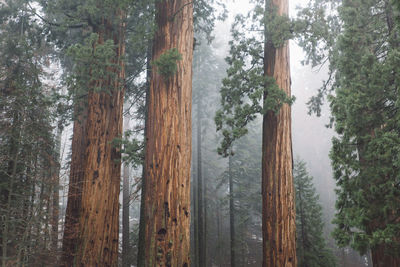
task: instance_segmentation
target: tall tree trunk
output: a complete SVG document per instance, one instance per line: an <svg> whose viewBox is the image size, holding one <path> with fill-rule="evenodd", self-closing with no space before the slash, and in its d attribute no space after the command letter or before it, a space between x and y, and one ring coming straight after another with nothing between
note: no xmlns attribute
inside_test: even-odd
<svg viewBox="0 0 400 267"><path fill-rule="evenodd" d="M232 166L232 157L233 156L229 155L228 164L229 187L229 209L230 229L230 265L231 267L235 267L236 263L235 252L236 247L235 244L236 243L235 236L235 221L234 214L235 216L234 198L233 187Z"/></svg>
<svg viewBox="0 0 400 267"><path fill-rule="evenodd" d="M102 44L108 39L113 39L115 46L115 55L113 63L119 67L108 68L107 71L116 73L114 78L111 74L106 80L98 81L107 86L107 91L97 92L89 89L88 100L87 133L87 141L85 152L86 162L84 172L84 180L82 186L82 203L79 221L79 236L76 261L76 266L117 266L118 260L119 209L120 178L121 166L121 155L120 148L113 144L114 139L122 136L122 122L124 90L125 68L123 59L125 52L125 16L123 11L119 10L116 14L120 20L118 28L110 21L103 19L103 24L99 33L98 44Z"/></svg>
<svg viewBox="0 0 400 267"><path fill-rule="evenodd" d="M373 267L396 267L400 266L400 257L399 255L387 254L388 248L385 248L385 245L378 245L371 249L371 251L372 263Z"/></svg>
<svg viewBox="0 0 400 267"><path fill-rule="evenodd" d="M53 165L53 169L52 177L53 175L52 184L52 190L53 188L52 197L52 221L51 219L52 231L51 237L52 243L52 248L55 255L54 256L58 257L58 229L59 223L58 225L59 219L59 182L60 166L61 143L62 127L60 123L57 127L55 153Z"/></svg>
<svg viewBox="0 0 400 267"><path fill-rule="evenodd" d="M274 111L268 111L263 118L262 173L262 193L263 203L262 207L263 223L263 267L296 266L296 251L295 238L296 234L295 219L294 187L293 185L292 168L293 164L292 159L291 120L291 109L288 104L284 104L277 115ZM289 48L288 40L279 48L274 47L270 38L266 38L264 53L264 67L265 75L275 78L277 85L289 96L291 96L290 82ZM280 15L288 15L288 0L272 0L266 2L266 10L275 10Z"/></svg>
<svg viewBox="0 0 400 267"><path fill-rule="evenodd" d="M61 266L67 267L74 266L74 258L76 254L76 246L78 242L78 222L80 215L82 191L82 186L84 178L84 168L86 160L85 153L85 149L87 145L87 128L86 124L87 116L87 104L86 100L78 99L75 105L74 114L75 118L74 122L71 152L71 158L69 182L67 205L65 218L63 239L62 252Z"/></svg>
<svg viewBox="0 0 400 267"><path fill-rule="evenodd" d="M301 256L301 260L302 266L308 266L308 264L306 261L305 254L306 248L308 241L306 237L305 226L305 212L303 208L303 201L302 196L304 191L300 184L299 183L298 190L298 197L300 210L300 214L301 234L301 243L299 242L296 243L301 246L302 250L301 249L302 253L301 255L297 255L297 257Z"/></svg>
<svg viewBox="0 0 400 267"><path fill-rule="evenodd" d="M208 182L207 175L208 175L206 171L204 171L204 177L203 181L204 183L203 198L204 212L203 210L204 218L204 248L205 266L210 266L211 264L211 258L209 255L208 233L208 212L207 214L208 206L208 190Z"/></svg>
<svg viewBox="0 0 400 267"><path fill-rule="evenodd" d="M194 261L192 261L191 266L195 267L199 267L199 231L198 204L198 188L197 190L198 184L198 177L197 173L193 173L193 180L192 191L193 197L192 199L193 203L192 207L193 207L192 213L193 225L193 230L194 234L193 235L194 239L192 243L194 247L193 249L194 253L193 252Z"/></svg>
<svg viewBox="0 0 400 267"><path fill-rule="evenodd" d="M144 247L144 257L139 266L181 266L186 267L190 265L190 173L191 151L191 96L193 37L193 6L191 1L187 0L156 1L156 21L158 28L154 38L153 49L153 60L157 59L169 49L177 48L183 59L177 62L177 73L168 78L162 76L156 71L152 71L152 76L148 101L148 118L146 124L145 174L144 228L144 237L139 245Z"/></svg>
<svg viewBox="0 0 400 267"><path fill-rule="evenodd" d="M197 214L198 226L198 258L199 256L198 263L199 267L206 267L205 242L205 228L204 221L205 223L204 212L204 194L203 190L204 188L202 170L202 157L201 142L202 144L201 135L201 104L202 98L200 93L198 97L197 104L197 184L198 206Z"/></svg>
<svg viewBox="0 0 400 267"><path fill-rule="evenodd" d="M144 210L145 204L145 184L146 176L145 165L143 161L142 169L141 192L140 214L139 229L139 238L138 242L139 244L138 248L137 261L137 266L144 266L145 258L145 250L144 246L139 245L144 244L145 240L145 208ZM150 87L151 73L152 73L151 69L152 41L148 41L147 52L147 56L146 69L147 67L146 76L146 85L145 90L146 88L145 103L145 113L144 120L145 124L144 131L144 137L147 133L147 131L148 108ZM146 147L146 140L144 140L144 147Z"/></svg>
<svg viewBox="0 0 400 267"><path fill-rule="evenodd" d="M222 243L221 236L221 226L220 205L220 201L218 197L218 191L216 190L215 192L217 197L216 202L216 210L217 228L217 251L216 255L221 255L217 257L217 266L221 267L222 265L222 255L221 246L220 244Z"/></svg>
<svg viewBox="0 0 400 267"><path fill-rule="evenodd" d="M130 196L129 171L129 165L125 162L123 166L123 192L122 215L122 267L129 267L131 266L129 261L130 257L129 231L129 210ZM125 115L124 122L124 129L125 131L129 129L129 117Z"/></svg>

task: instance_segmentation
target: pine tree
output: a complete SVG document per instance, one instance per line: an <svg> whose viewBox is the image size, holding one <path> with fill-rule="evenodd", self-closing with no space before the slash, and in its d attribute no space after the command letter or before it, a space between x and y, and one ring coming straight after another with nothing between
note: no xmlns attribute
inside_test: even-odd
<svg viewBox="0 0 400 267"><path fill-rule="evenodd" d="M331 251L327 247L323 235L322 207L319 203L319 197L313 185L313 177L310 176L307 171L305 162L297 160L296 159L293 172L296 197L296 207L297 251L298 267L336 266L334 257Z"/></svg>
<svg viewBox="0 0 400 267"><path fill-rule="evenodd" d="M224 181L227 180L229 191L229 219L230 229L234 230L230 232L231 240L231 265L239 266L251 264L256 265L261 265L262 242L258 241L262 238L262 232L260 228L262 221L262 204L261 191L259 186L261 182L261 122L258 120L249 125L249 133L236 141L233 147L234 155L231 155L228 160L228 169L223 175Z"/></svg>
<svg viewBox="0 0 400 267"><path fill-rule="evenodd" d="M333 147L330 155L338 188L336 192L338 197L336 205L337 211L334 222L337 226L333 234L340 247L349 245L364 255L371 248L373 266L399 266L400 230L399 201L400 189L398 185L399 117L397 102L399 98L398 89L399 47L399 24L398 15L392 1L355 1L337 2L333 7L337 9L337 16L328 15L322 10L330 4L324 1L315 1L312 6L302 13L306 27L312 32L303 39L303 43L309 43L308 50L310 56L317 64L327 59L330 63L331 82L324 85L318 96L311 100L312 108L317 111L322 98L327 94L331 105L332 121L338 136L333 139ZM314 14L320 14L311 24L309 18ZM327 48L321 51L317 46Z"/></svg>
<svg viewBox="0 0 400 267"><path fill-rule="evenodd" d="M29 1L5 1L0 3L0 56L0 114L0 254L2 266L19 265L25 265L34 266L55 264L57 257L57 247L50 248L51 244L57 244L55 230L58 226L57 211L53 205L57 199L58 187L56 183L58 161L54 127L57 116L57 105L56 90L52 90L44 81L46 77L52 79L50 73L45 70L46 63L51 61L47 56L51 51L52 46L45 42L46 34L42 26L34 18Z"/></svg>

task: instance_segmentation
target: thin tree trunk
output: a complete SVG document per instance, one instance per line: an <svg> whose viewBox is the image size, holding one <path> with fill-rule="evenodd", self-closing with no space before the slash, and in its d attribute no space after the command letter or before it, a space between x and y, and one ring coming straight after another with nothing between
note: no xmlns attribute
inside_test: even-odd
<svg viewBox="0 0 400 267"><path fill-rule="evenodd" d="M130 267L130 261L129 263L130 255L129 232L129 210L130 196L129 171L129 165L125 162L123 166L123 193L122 216L122 267ZM125 131L129 129L129 120L128 116L125 116L124 121L124 129Z"/></svg>
<svg viewBox="0 0 400 267"><path fill-rule="evenodd" d="M198 173L196 173L193 169L193 182L192 189L193 199L192 197L193 203L193 209L192 213L193 225L193 233L194 231L193 238L193 243L192 243L194 247L193 249L194 253L193 254L194 260L193 260L191 265L194 267L199 267L199 258L200 260L199 253L199 211L198 213L199 207L199 190L197 189L198 185Z"/></svg>
<svg viewBox="0 0 400 267"><path fill-rule="evenodd" d="M56 142L54 162L52 163L54 166L52 184L53 191L52 196L52 221L51 219L52 231L51 238L52 242L51 246L52 246L54 257L58 257L58 239L59 205L59 186L60 164L61 144L62 126L58 125L57 129Z"/></svg>
<svg viewBox="0 0 400 267"><path fill-rule="evenodd" d="M140 245L144 247L144 262L138 265L147 267L158 266L179 266L188 267L190 263L190 168L191 156L191 95L193 39L193 6L190 0L176 0L166 1L156 1L156 21L158 29L155 35L153 46L153 61L169 49L177 48L183 59L177 62L177 73L168 78L160 76L157 71L153 71L148 101L148 118L146 124L145 174L144 229L145 234Z"/></svg>
<svg viewBox="0 0 400 267"><path fill-rule="evenodd" d="M122 124L125 70L123 58L125 53L125 16L123 11L117 11L116 14L120 20L119 28L114 30L111 22L103 18L104 30L99 32L98 44L102 44L108 39L113 39L115 46L115 56L113 63L118 66L106 70L115 73L115 77L108 77L107 80L98 81L107 86L107 91L97 92L89 89L88 102L87 131L88 140L85 152L86 162L84 172L84 181L82 187L82 203L79 221L79 240L77 249L76 266L117 266L118 260L119 209L119 204L121 161L121 152L119 147L113 144L114 139L122 136Z"/></svg>
<svg viewBox="0 0 400 267"><path fill-rule="evenodd" d="M193 198L192 197L193 203L193 212L192 210L193 218L193 224L194 238L193 243L194 247L193 252L194 250L194 260L191 265L194 267L199 267L199 227L198 206L199 202L198 195L198 188L197 190L198 184L198 174L194 172L193 177L193 184L192 188Z"/></svg>
<svg viewBox="0 0 400 267"><path fill-rule="evenodd" d="M288 104L284 104L277 115L274 111L268 111L263 118L262 188L263 208L262 207L263 223L263 267L292 266L296 266L296 251L295 238L296 234L295 219L294 188L293 184L292 169L291 114L291 109ZM275 78L277 85L289 96L291 96L290 83L289 46L288 41L278 48L274 47L271 40L266 37L266 41L264 51L264 67L265 75ZM266 2L266 10L275 10L280 15L288 15L288 0L272 0ZM266 92L264 97L268 97Z"/></svg>
<svg viewBox="0 0 400 267"><path fill-rule="evenodd" d="M139 245L144 244L145 240L145 208L144 210L145 204L145 186L146 174L144 162L143 161L142 169L141 192L140 216L139 227L139 238L138 242L139 244L138 249L137 262L138 266L144 266L145 258L145 250L144 246ZM151 67L151 63L152 45L149 40L147 50L147 56L146 69L147 67L146 76L146 87L145 104L145 113L144 120L145 124L144 131L144 136L146 136L147 132L148 109L149 97L150 88L151 72L152 74ZM146 147L146 138L144 141L144 147Z"/></svg>
<svg viewBox="0 0 400 267"><path fill-rule="evenodd" d="M300 213L301 233L301 241L302 253L301 255L297 255L297 257L301 256L302 260L302 266L308 266L308 264L305 259L305 254L307 241L305 230L305 217L304 213L302 196L303 192L303 188L299 185L298 189L299 195L298 193L298 198L300 202L299 204L300 208Z"/></svg>
<svg viewBox="0 0 400 267"><path fill-rule="evenodd" d="M216 201L217 205L216 209L217 225L217 256L218 254L217 261L217 265L220 267L222 266L222 262L221 257L222 259L222 253L220 248L221 246L221 231L220 220L221 222L220 215L220 200L219 202L217 191L216 194L217 198Z"/></svg>
<svg viewBox="0 0 400 267"><path fill-rule="evenodd" d="M205 267L206 263L205 246L205 240L204 211L204 196L203 187L204 189L202 170L202 157L201 142L202 144L201 135L201 100L202 102L201 96L201 92L198 97L197 108L197 184L198 206L197 214L198 226L198 254L199 260L198 258L199 267Z"/></svg>
<svg viewBox="0 0 400 267"><path fill-rule="evenodd" d="M236 247L235 245L236 241L235 230L235 217L234 196L233 187L232 166L232 157L233 156L229 155L228 164L229 187L229 205L230 225L230 259L231 267L235 267L236 263L235 252Z"/></svg>
<svg viewBox="0 0 400 267"><path fill-rule="evenodd" d="M208 193L207 189L208 184L207 173L208 172L204 171L204 180L203 178L204 184L203 198L204 212L203 210L204 218L204 252L205 262L205 266L209 266L211 265L209 253L208 234L208 212L207 214L208 206Z"/></svg>

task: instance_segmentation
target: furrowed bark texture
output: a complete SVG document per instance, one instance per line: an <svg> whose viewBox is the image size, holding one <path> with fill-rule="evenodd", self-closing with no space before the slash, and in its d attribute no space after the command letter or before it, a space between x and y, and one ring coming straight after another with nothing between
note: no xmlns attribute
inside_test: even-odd
<svg viewBox="0 0 400 267"><path fill-rule="evenodd" d="M395 267L400 266L400 256L390 255L386 253L387 249L384 245L379 245L371 249L371 253L372 257L373 267Z"/></svg>
<svg viewBox="0 0 400 267"><path fill-rule="evenodd" d="M123 59L125 48L124 32L125 28L124 16L118 11L121 22L119 26L113 25L105 19L99 34L98 44L102 44L108 39L113 39L116 46L115 57L112 62L119 67L109 67L106 71L115 73L116 77L109 77L99 82L106 84L105 91L98 92L90 90L88 96L87 139L85 154L86 161L82 191L82 203L79 224L79 240L77 248L76 266L117 266L118 260L119 201L121 162L121 155L120 148L112 143L114 139L122 136L122 119L124 88L124 75L125 71Z"/></svg>
<svg viewBox="0 0 400 267"><path fill-rule="evenodd" d="M86 134L87 134L86 125L87 114L86 101L76 104L74 111L76 118L75 119L73 129L72 148L69 183L67 205L65 218L62 251L61 266L73 266L74 260L76 253L76 246L78 242L78 224L81 206L81 197L82 190L81 190L84 177L85 155L85 150L87 141Z"/></svg>
<svg viewBox="0 0 400 267"><path fill-rule="evenodd" d="M182 56L182 60L177 61L177 73L170 78L162 77L156 70L152 72L148 103L148 118L146 123L145 180L144 234L143 243L138 246L144 246L145 254L138 266L173 266L186 267L190 265L190 174L191 152L191 98L193 39L193 11L192 2L188 0L176 0L172 1L156 1L156 21L158 28L154 38L152 59L155 60L169 49L176 48Z"/></svg>
<svg viewBox="0 0 400 267"><path fill-rule="evenodd" d="M296 266L296 254L295 237L296 233L295 222L295 214L294 191L292 172L291 115L291 109L288 104L284 104L277 115L274 111L268 111L263 118L263 139L262 172L263 223L262 227L263 233L263 267L273 267ZM275 78L276 82L280 89L284 90L288 96L291 96L290 81L289 48L288 40L281 47L275 48L270 40L267 40L265 44L264 67L265 75ZM288 15L288 0L272 0L266 2L266 9L271 9L275 8L279 15Z"/></svg>

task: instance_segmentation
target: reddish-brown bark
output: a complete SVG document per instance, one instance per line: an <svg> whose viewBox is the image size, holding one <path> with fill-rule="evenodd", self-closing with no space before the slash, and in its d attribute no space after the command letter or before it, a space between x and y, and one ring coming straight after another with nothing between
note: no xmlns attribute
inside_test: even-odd
<svg viewBox="0 0 400 267"><path fill-rule="evenodd" d="M270 267L296 266L296 252L295 237L296 233L295 224L295 213L294 190L292 172L292 152L291 129L291 109L288 104L284 104L277 115L274 111L268 111L263 120L263 140L262 169L263 227L263 267ZM279 88L286 92L287 96L291 96L290 82L290 74L289 51L288 41L278 48L274 47L271 41L267 41L265 45L264 70L266 75L274 77ZM273 0L269 2L266 0L266 7L275 10L280 15L288 15L288 0Z"/></svg>
<svg viewBox="0 0 400 267"><path fill-rule="evenodd" d="M145 169L144 215L142 223L144 235L142 242L144 255L140 256L139 266L151 267L156 266L190 266L190 182L191 144L191 99L193 36L193 6L190 0L178 0L166 1L156 1L156 21L158 28L154 38L152 59L157 59L169 49L176 48L182 56L181 60L177 61L177 72L171 77L162 77L156 70L152 72L148 101L146 129Z"/></svg>
<svg viewBox="0 0 400 267"><path fill-rule="evenodd" d="M66 223L64 233L62 266L117 266L118 260L119 197L121 161L120 148L113 143L114 139L122 136L122 110L123 106L125 69L123 59L125 52L125 44L124 33L125 29L124 14L120 11L118 15L120 22L115 25L103 18L103 25L97 29L98 38L97 45L101 45L108 39L114 40L115 47L115 55L111 62L118 67L108 67L107 71L116 75L107 75L104 79L91 83L98 88L101 83L102 91L95 91L89 87L87 101L78 104L76 108L82 108L74 123L70 183L66 216Z"/></svg>
<svg viewBox="0 0 400 267"><path fill-rule="evenodd" d="M391 255L387 254L388 249L383 245L379 245L374 248L371 249L371 258L372 256L373 267L396 267L400 266L400 256Z"/></svg>
<svg viewBox="0 0 400 267"><path fill-rule="evenodd" d="M97 92L91 89L88 95L87 140L85 155L86 161L82 191L82 203L79 224L79 236L76 261L76 266L117 266L118 260L119 201L121 164L121 154L119 146L113 144L114 139L122 136L122 117L124 90L124 81L125 69L123 59L125 52L125 46L124 33L125 29L124 16L119 11L121 21L119 29L115 29L106 19L99 34L98 44L103 44L106 39L113 39L116 46L115 57L112 62L119 67L107 68L107 71L116 73L116 77L110 76L100 82L106 91Z"/></svg>
<svg viewBox="0 0 400 267"><path fill-rule="evenodd" d="M84 174L85 158L85 151L87 139L86 136L86 122L87 114L86 101L78 100L80 102L75 104L74 112L76 117L74 123L73 130L71 162L70 167L70 173L68 195L66 213L65 218L62 251L61 266L73 266L76 245L78 242L78 221L80 213L81 203L81 191Z"/></svg>

